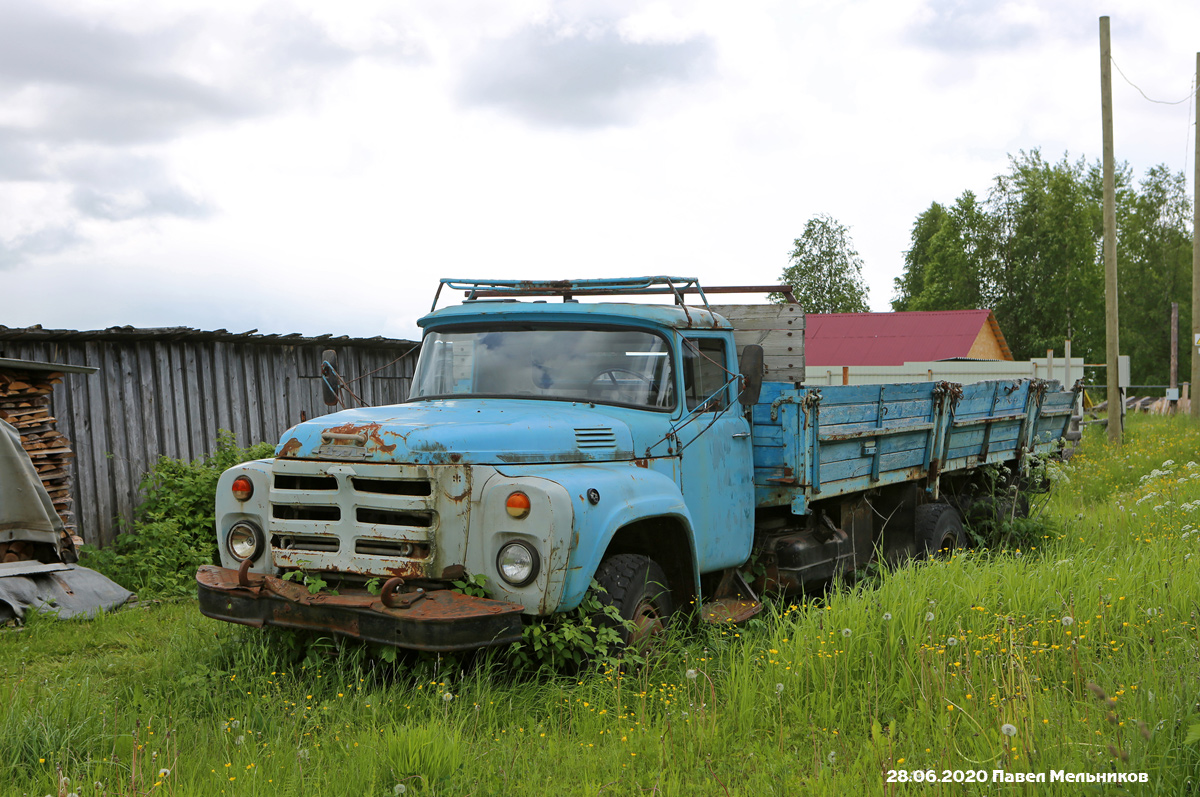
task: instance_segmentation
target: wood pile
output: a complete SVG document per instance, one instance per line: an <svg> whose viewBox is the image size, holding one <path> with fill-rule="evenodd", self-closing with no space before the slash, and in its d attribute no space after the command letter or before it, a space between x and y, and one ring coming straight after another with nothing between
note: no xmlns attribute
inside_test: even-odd
<svg viewBox="0 0 1200 797"><path fill-rule="evenodd" d="M33 371L0 367L0 417L18 430L23 448L29 455L64 527L63 550L75 552L81 541L78 537L72 503L69 461L74 457L69 440L55 429L56 419L50 415L50 396L55 385L62 382L63 373ZM18 559L28 558L26 552L17 550L0 551L0 560L15 553ZM8 546L29 547L14 541Z"/></svg>

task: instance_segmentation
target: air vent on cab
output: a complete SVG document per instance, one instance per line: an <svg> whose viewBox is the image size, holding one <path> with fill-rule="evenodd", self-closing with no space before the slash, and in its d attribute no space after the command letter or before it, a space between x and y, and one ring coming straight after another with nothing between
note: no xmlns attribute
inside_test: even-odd
<svg viewBox="0 0 1200 797"><path fill-rule="evenodd" d="M585 427L575 429L576 445L581 449L608 449L616 447L616 435L611 427Z"/></svg>

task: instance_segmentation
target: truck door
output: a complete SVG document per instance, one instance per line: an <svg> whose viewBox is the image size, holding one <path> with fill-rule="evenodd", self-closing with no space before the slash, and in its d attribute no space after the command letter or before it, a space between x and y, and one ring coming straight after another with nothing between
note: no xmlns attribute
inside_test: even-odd
<svg viewBox="0 0 1200 797"><path fill-rule="evenodd" d="M701 571L705 572L740 564L748 558L753 538L754 495L751 430L736 399L736 384L720 389L739 371L725 334L687 333L682 340L682 373L684 385L685 413L695 413L677 435L681 450L680 485L695 527L697 554Z"/></svg>

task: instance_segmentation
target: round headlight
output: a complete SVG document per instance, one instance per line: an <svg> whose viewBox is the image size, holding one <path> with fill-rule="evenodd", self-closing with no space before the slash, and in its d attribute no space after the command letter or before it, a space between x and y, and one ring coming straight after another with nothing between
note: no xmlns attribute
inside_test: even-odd
<svg viewBox="0 0 1200 797"><path fill-rule="evenodd" d="M232 556L240 561L255 558L259 555L263 547L263 539L261 531L254 524L244 521L240 521L231 528L227 536L227 547Z"/></svg>
<svg viewBox="0 0 1200 797"><path fill-rule="evenodd" d="M518 541L508 543L500 549L497 559L497 569L504 580L514 586L525 586L534 580L538 573L540 559L537 551L525 542Z"/></svg>

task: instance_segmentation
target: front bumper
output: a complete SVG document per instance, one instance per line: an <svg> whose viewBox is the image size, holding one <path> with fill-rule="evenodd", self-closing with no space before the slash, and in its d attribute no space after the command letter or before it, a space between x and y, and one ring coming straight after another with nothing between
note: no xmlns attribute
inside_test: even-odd
<svg viewBox="0 0 1200 797"><path fill-rule="evenodd" d="M466 595L448 590L428 591L404 608L387 608L379 597L358 591L341 595L311 594L306 587L279 578L213 566L202 566L196 574L201 614L216 619L256 627L267 625L337 634L404 648L441 652L465 650L511 643L521 639L523 607L519 604Z"/></svg>

